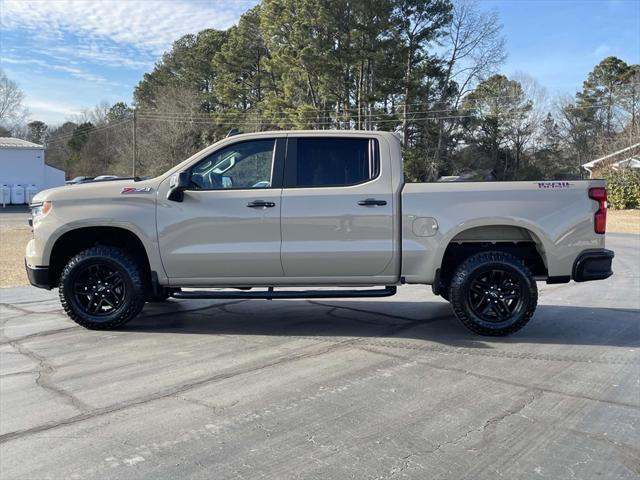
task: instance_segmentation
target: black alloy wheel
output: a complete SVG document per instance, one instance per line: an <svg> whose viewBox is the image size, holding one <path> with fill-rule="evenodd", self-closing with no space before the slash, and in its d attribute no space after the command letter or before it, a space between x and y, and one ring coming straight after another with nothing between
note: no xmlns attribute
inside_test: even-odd
<svg viewBox="0 0 640 480"><path fill-rule="evenodd" d="M518 278L507 271L502 269L489 267L484 271L476 272L471 280L467 301L471 309L476 316L487 322L504 322L512 317L523 307L522 286Z"/></svg>
<svg viewBox="0 0 640 480"><path fill-rule="evenodd" d="M71 258L62 271L59 282L59 294L62 306L69 317L80 325L90 329L104 330L120 327L140 313L145 303L145 287L143 270L138 260L123 249L109 246L95 246L81 252Z"/></svg>
<svg viewBox="0 0 640 480"><path fill-rule="evenodd" d="M122 307L127 292L125 283L122 275L114 266L104 262L97 262L86 265L76 273L73 286L73 294L76 305L85 312L92 315L101 316L105 316L110 314L115 310Z"/></svg>
<svg viewBox="0 0 640 480"><path fill-rule="evenodd" d="M479 252L469 257L458 266L452 278L449 289L450 303L458 319L470 330L481 335L496 336L506 336L519 330L529 322L536 309L538 296L536 283L530 271L521 259L509 253L498 251Z"/></svg>

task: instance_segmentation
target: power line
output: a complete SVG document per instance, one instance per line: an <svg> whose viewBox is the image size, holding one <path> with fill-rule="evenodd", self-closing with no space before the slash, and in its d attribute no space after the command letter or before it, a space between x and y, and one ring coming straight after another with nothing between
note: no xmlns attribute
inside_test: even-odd
<svg viewBox="0 0 640 480"><path fill-rule="evenodd" d="M316 116L311 112L300 114L288 114L272 115L262 112L223 112L202 116L178 112L158 112L156 113L141 113L137 116L140 120L155 121L167 121L171 120L196 123L226 123L220 119L235 120L246 123L246 118L252 119L256 122L273 122L290 120L295 121L306 120L312 123L322 123L328 117L329 121L367 120L374 121L402 121L403 112L387 113L383 112L357 115L330 115L324 118ZM437 113L458 112L468 112L468 109L449 109L447 110L429 110L409 111L410 116L420 115L424 119L435 119L442 120L458 118L466 118L480 116L490 116L481 114L447 115L433 115ZM593 105L578 107L567 107L566 110L586 110L605 107L609 105ZM531 109L523 107L509 109L509 113L529 113ZM389 116L399 115L397 119L390 119ZM503 115L499 111L497 115Z"/></svg>
<svg viewBox="0 0 640 480"><path fill-rule="evenodd" d="M226 118L237 121L245 125L259 125L279 123L288 123L294 125L305 120L315 126L331 126L341 122L354 123L362 121L378 124L385 123L400 123L404 121L404 112L378 112L369 114L351 115L345 112L354 110L354 108L340 111L338 115L329 115L318 120L317 111L302 112L298 114L283 112L279 115L269 115L263 112L214 112L210 113L196 112L175 112L142 110L136 111L137 118L142 121L152 122L156 121L216 125L225 125L232 122L219 120ZM435 120L448 120L489 116L507 117L529 112L531 108L517 107L507 112L490 115L475 114L435 115L451 112L464 112L469 110L464 108L454 109L430 110L409 111L410 121ZM96 127L84 133L88 135L119 126L132 121L132 118L127 118ZM72 138L76 131L53 136L46 140L47 145L57 143ZM611 106L607 103L581 106L566 106L564 110L586 110ZM326 111L336 114L334 109ZM396 114L399 118L388 118ZM508 98L506 97L492 97L496 98Z"/></svg>
<svg viewBox="0 0 640 480"><path fill-rule="evenodd" d="M335 108L322 109L312 108L309 114L324 113L329 113L353 111L358 111L373 106L373 108L400 108L406 106L421 106L442 103L438 100L426 102L400 103L389 105L384 105L378 100L372 104L366 103L361 106L355 106L348 108L340 108L336 110ZM512 95L505 95L486 97L479 99L470 99L468 95L462 98L461 101L474 102L478 103L493 100L499 100L515 98L521 98L525 101L530 100L523 94L514 94ZM152 114L162 111L156 110L148 110L138 109L139 114ZM199 116L210 115L217 112L206 113L208 112L194 112L187 115L201 115ZM434 112L448 112L460 109L452 108L430 111ZM640 85L640 83L629 83L624 86L631 86ZM595 106L574 107L577 108L594 108ZM242 112L228 114L232 115L241 114ZM606 106L609 104L600 104Z"/></svg>
<svg viewBox="0 0 640 480"><path fill-rule="evenodd" d="M131 121L132 120L128 118L114 122L94 128L83 133L87 135L90 135L94 133L119 126ZM45 144L57 143L72 138L75 134L75 127L73 132L57 135L52 136L46 139Z"/></svg>

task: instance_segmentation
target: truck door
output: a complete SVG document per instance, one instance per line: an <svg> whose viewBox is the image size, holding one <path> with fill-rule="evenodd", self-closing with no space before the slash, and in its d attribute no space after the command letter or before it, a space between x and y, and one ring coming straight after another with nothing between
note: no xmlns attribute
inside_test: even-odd
<svg viewBox="0 0 640 480"><path fill-rule="evenodd" d="M242 278L281 277L283 273L280 258L281 237L280 224L282 167L284 160L285 139L270 138L238 142L216 151L190 168L190 188L185 191L182 203L166 200L168 178L163 183L159 192L157 216L159 247L164 268L173 285L216 283L216 279Z"/></svg>
<svg viewBox="0 0 640 480"><path fill-rule="evenodd" d="M367 277L385 275L393 258L393 201L390 166L380 162L380 146L377 139L352 136L331 137L321 136L290 136L288 140L282 199L282 263L286 277Z"/></svg>

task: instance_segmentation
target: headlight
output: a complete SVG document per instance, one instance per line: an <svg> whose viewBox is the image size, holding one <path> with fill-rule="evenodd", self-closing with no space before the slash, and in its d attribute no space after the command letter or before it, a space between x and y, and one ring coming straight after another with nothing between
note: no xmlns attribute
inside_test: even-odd
<svg viewBox="0 0 640 480"><path fill-rule="evenodd" d="M31 204L31 215L33 220L43 217L51 211L52 207L52 201L46 201L41 203Z"/></svg>

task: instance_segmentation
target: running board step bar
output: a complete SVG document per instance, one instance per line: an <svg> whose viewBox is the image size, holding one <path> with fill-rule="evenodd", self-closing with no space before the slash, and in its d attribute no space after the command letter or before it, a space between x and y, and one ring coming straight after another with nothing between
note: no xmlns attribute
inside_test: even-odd
<svg viewBox="0 0 640 480"><path fill-rule="evenodd" d="M291 291L275 291L271 286L268 291L181 291L173 293L172 297L178 299L266 299L270 300L275 299L298 299L321 298L355 298L388 297L396 294L397 288L394 286L388 286L383 289L351 290L313 290Z"/></svg>

